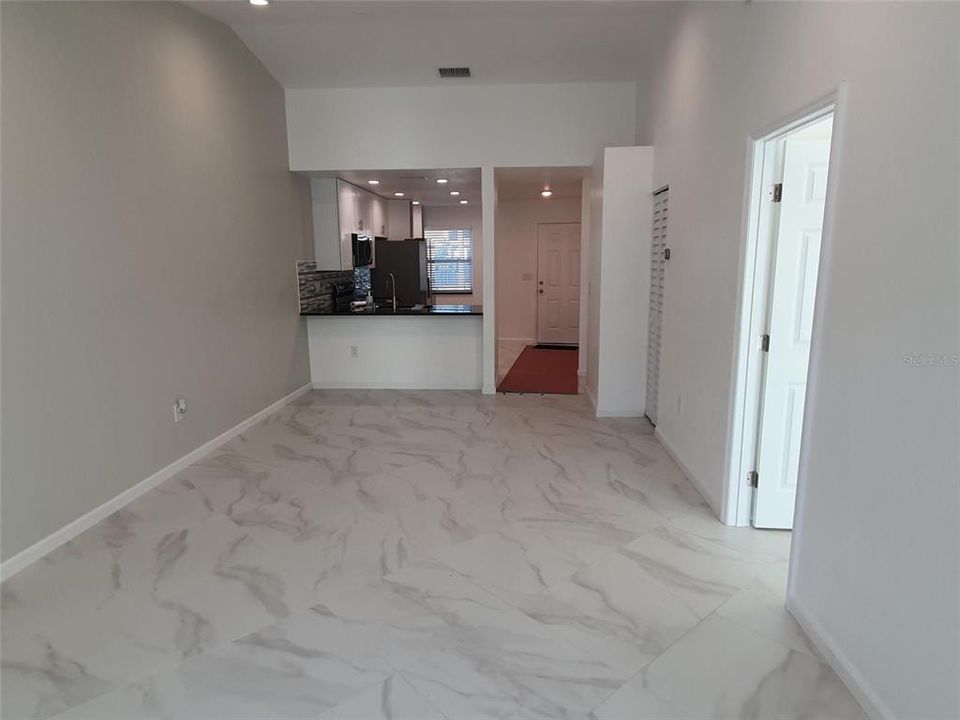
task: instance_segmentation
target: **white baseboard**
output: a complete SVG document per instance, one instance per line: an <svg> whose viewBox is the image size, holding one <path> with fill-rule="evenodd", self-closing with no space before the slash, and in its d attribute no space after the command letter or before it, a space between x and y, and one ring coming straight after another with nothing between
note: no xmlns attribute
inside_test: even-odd
<svg viewBox="0 0 960 720"><path fill-rule="evenodd" d="M636 418L643 417L645 411L641 409L618 409L600 408L595 406L595 412L597 417L614 418Z"/></svg>
<svg viewBox="0 0 960 720"><path fill-rule="evenodd" d="M310 390L312 385L308 383L163 468L80 517L0 564L0 580L5 580L74 538L82 532L119 510L211 452Z"/></svg>
<svg viewBox="0 0 960 720"><path fill-rule="evenodd" d="M395 382L387 381L313 381L312 389L321 390L327 389L331 390L338 389L356 390L375 389L398 390L449 390L482 391L482 383L467 383L455 381L450 382L414 381L399 381Z"/></svg>
<svg viewBox="0 0 960 720"><path fill-rule="evenodd" d="M586 383L584 383L584 391L593 409L595 414L597 410L597 402L595 394L592 388Z"/></svg>
<svg viewBox="0 0 960 720"><path fill-rule="evenodd" d="M787 608L810 639L821 656L840 678L871 720L896 720L895 715L879 697L875 690L863 677L850 660L825 629L812 617L803 610L797 602L795 597L788 593Z"/></svg>
<svg viewBox="0 0 960 720"><path fill-rule="evenodd" d="M684 474L691 482L706 501L718 518L722 518L720 502L708 489L701 479L694 474L683 460L669 440L667 439L658 425L655 429L654 435L673 460L680 468Z"/></svg>

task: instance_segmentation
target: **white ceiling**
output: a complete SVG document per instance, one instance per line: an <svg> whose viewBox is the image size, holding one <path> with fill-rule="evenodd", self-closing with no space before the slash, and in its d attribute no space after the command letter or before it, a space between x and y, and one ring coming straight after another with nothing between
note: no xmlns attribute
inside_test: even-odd
<svg viewBox="0 0 960 720"><path fill-rule="evenodd" d="M537 167L533 168L496 168L495 173L498 200L511 200L540 199L541 190L550 189L553 194L550 198L577 198L581 197L582 181L589 171L589 168L577 167Z"/></svg>
<svg viewBox="0 0 960 720"><path fill-rule="evenodd" d="M458 205L460 200L467 200L468 204L481 205L481 172L479 168L467 169L447 169L381 170L351 170L309 174L313 177L338 177L390 200L399 199L419 202L425 206L445 206ZM553 193L552 198L580 198L581 184L589 169L582 167L523 167L517 168L496 168L495 177L498 200L542 200L540 192L548 187ZM440 177L448 180L443 184L435 182ZM402 199L395 196L395 192L403 192ZM371 185L369 180L378 180L379 184ZM460 195L452 196L450 191L457 191Z"/></svg>
<svg viewBox="0 0 960 720"><path fill-rule="evenodd" d="M336 176L388 199L418 200L425 206L448 205L458 205L460 200L467 200L469 204L481 205L481 169L416 169L418 170L354 171L341 171L333 173L311 174L316 177L325 176ZM436 183L437 177L449 180L446 184ZM403 198L396 198L394 192L404 192ZM370 185L369 180L380 180L378 185ZM450 191L457 191L461 195L451 196Z"/></svg>
<svg viewBox="0 0 960 720"><path fill-rule="evenodd" d="M637 81L659 54L676 10L674 3L660 2L536 1L462 0L442 2L425 2L348 0L336 2L301 0L276 0L268 7L255 7L243 0L192 0L186 4L231 26L285 88L376 87L451 84L487 84L608 81ZM438 66L470 66L474 74L471 80L439 80L436 74Z"/></svg>

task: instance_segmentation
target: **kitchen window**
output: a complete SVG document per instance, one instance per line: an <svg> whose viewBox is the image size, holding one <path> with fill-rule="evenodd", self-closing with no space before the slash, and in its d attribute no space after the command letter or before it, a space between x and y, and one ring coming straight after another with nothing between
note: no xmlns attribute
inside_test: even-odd
<svg viewBox="0 0 960 720"><path fill-rule="evenodd" d="M462 228L460 229L428 230L424 232L427 251L427 270L431 293L469 294L473 292L472 287L473 272L472 267L472 228Z"/></svg>

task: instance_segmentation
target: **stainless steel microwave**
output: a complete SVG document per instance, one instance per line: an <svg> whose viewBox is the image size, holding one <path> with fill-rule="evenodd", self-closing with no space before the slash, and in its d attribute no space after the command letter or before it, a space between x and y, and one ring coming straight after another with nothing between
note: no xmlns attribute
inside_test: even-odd
<svg viewBox="0 0 960 720"><path fill-rule="evenodd" d="M373 261L373 238L368 235L354 233L351 237L352 239L352 245L353 267L363 267L372 265Z"/></svg>

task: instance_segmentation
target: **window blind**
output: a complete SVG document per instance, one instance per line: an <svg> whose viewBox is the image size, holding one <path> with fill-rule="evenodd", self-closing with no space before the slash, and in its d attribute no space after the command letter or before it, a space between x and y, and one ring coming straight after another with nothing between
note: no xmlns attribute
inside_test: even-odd
<svg viewBox="0 0 960 720"><path fill-rule="evenodd" d="M427 251L427 270L431 291L437 293L472 293L472 231L469 227L460 229L426 230L424 234Z"/></svg>

